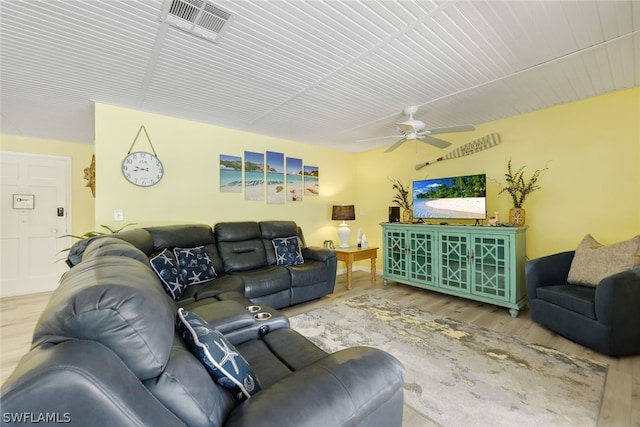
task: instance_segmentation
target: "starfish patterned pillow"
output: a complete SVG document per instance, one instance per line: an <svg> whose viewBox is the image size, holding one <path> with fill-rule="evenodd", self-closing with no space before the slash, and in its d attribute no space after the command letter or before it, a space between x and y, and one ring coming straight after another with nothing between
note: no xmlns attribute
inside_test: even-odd
<svg viewBox="0 0 640 427"><path fill-rule="evenodd" d="M151 266L154 271L161 281L164 286L166 291L171 295L174 300L179 299L186 287L181 276L181 271L176 260L175 261L174 254L168 249L164 249L161 253L150 259Z"/></svg>
<svg viewBox="0 0 640 427"><path fill-rule="evenodd" d="M231 390L237 400L241 402L249 398L261 390L261 385L247 361L223 335L196 314L180 308L178 314L177 329L193 354L200 360L211 376L218 384Z"/></svg>
<svg viewBox="0 0 640 427"><path fill-rule="evenodd" d="M275 251L276 261L277 265L294 265L303 264L304 261L300 247L299 241L297 236L294 236L286 238L274 238L272 241Z"/></svg>
<svg viewBox="0 0 640 427"><path fill-rule="evenodd" d="M215 279L217 275L211 263L211 258L203 245L195 248L174 248L174 253L179 265L184 282L188 286L201 283Z"/></svg>

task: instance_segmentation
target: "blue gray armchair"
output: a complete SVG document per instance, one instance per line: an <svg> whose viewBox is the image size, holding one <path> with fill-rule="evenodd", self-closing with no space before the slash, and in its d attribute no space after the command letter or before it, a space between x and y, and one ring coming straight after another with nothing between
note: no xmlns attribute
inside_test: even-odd
<svg viewBox="0 0 640 427"><path fill-rule="evenodd" d="M617 356L640 354L640 267L635 268L605 277L600 281L596 287L571 284L567 281L575 251L568 251L528 261L526 265L526 282L532 320L569 339L606 355Z"/></svg>

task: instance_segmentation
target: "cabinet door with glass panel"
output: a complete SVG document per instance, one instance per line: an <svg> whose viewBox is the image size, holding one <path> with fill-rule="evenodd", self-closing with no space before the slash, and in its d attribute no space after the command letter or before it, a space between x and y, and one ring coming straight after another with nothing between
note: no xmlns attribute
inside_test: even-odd
<svg viewBox="0 0 640 427"><path fill-rule="evenodd" d="M499 300L510 301L510 282L511 273L510 269L512 264L510 246L510 237L503 235L474 235L472 242L472 264L473 268L471 290L473 294Z"/></svg>
<svg viewBox="0 0 640 427"><path fill-rule="evenodd" d="M386 285L386 279L406 280L408 277L408 253L407 230L390 226L384 228L383 236L384 270L384 279Z"/></svg>
<svg viewBox="0 0 640 427"><path fill-rule="evenodd" d="M441 232L438 239L439 273L439 287L446 289L462 292L469 292L469 283L471 264L471 236L466 233L449 233Z"/></svg>
<svg viewBox="0 0 640 427"><path fill-rule="evenodd" d="M436 233L432 231L426 231L416 228L408 231L408 269L409 278L411 281L427 285L436 286L436 258L437 254L436 247Z"/></svg>

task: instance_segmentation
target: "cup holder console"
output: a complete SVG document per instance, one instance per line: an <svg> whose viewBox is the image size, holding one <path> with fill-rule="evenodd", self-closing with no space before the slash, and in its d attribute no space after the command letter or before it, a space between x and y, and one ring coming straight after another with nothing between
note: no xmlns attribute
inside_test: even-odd
<svg viewBox="0 0 640 427"><path fill-rule="evenodd" d="M253 315L256 320L262 321L270 319L273 315L268 312L265 312L261 311L263 307L256 305L252 305L245 308Z"/></svg>
<svg viewBox="0 0 640 427"><path fill-rule="evenodd" d="M267 320L271 318L272 316L270 313L266 312L262 312L254 314L254 317L258 320Z"/></svg>

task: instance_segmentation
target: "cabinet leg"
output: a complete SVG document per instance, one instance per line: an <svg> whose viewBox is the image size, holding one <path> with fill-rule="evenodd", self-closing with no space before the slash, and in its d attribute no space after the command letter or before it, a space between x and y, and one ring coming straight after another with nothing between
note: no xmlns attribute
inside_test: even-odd
<svg viewBox="0 0 640 427"><path fill-rule="evenodd" d="M512 318L517 318L519 314L519 310L514 308L509 309L509 311Z"/></svg>

